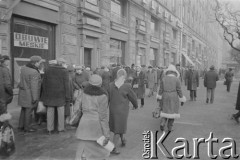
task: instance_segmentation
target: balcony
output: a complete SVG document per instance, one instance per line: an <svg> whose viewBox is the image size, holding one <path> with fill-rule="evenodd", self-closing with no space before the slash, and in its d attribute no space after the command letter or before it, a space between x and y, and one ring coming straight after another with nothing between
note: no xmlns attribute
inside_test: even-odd
<svg viewBox="0 0 240 160"><path fill-rule="evenodd" d="M87 13L95 17L99 17L99 18L101 17L100 10L99 6L92 3L89 3L89 2L85 0L85 1L80 2L80 6L78 10L78 11Z"/></svg>
<svg viewBox="0 0 240 160"><path fill-rule="evenodd" d="M111 12L111 21L113 21L113 22L127 26L127 18L121 15L117 14L113 12Z"/></svg>

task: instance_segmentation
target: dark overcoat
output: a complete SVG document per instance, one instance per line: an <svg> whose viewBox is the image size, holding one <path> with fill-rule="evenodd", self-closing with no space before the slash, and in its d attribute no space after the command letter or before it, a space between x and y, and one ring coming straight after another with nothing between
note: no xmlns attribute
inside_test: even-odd
<svg viewBox="0 0 240 160"><path fill-rule="evenodd" d="M6 97L5 90L5 85L3 77L3 72L1 68L0 69L0 115L6 112L6 102L5 95Z"/></svg>
<svg viewBox="0 0 240 160"><path fill-rule="evenodd" d="M199 87L199 75L197 71L193 70L188 70L190 71L187 71L185 79L185 85L187 86L187 90L197 90L197 87Z"/></svg>
<svg viewBox="0 0 240 160"><path fill-rule="evenodd" d="M31 65L29 64L28 64L29 66L24 66L21 68L20 81L19 86L18 105L22 107L28 108L37 107L35 106L34 106L33 102L38 101L40 97L41 81L41 76L37 69L35 69L31 67L28 67Z"/></svg>
<svg viewBox="0 0 240 160"><path fill-rule="evenodd" d="M216 88L216 83L219 79L218 74L213 70L211 70L207 72L204 77L204 86L209 89L213 89Z"/></svg>
<svg viewBox="0 0 240 160"><path fill-rule="evenodd" d="M2 82L4 82L5 94L5 98L6 104L8 104L12 102L13 96L13 89L11 84L12 80L11 76L10 71L6 66L2 65L3 66L0 66L1 71L2 69L2 78L3 78Z"/></svg>
<svg viewBox="0 0 240 160"><path fill-rule="evenodd" d="M143 71L142 71L139 73L134 74L137 76L133 79L133 86L137 84L138 86L137 88L133 88L133 89L136 94L138 99L144 98L145 94L145 75Z"/></svg>
<svg viewBox="0 0 240 160"><path fill-rule="evenodd" d="M43 87L42 96L42 100L45 106L54 106L58 107L63 106L67 103L65 102L70 102L70 88L69 75L68 70L61 66L57 65L49 66L49 67L50 68L46 69L43 80L42 89Z"/></svg>
<svg viewBox="0 0 240 160"><path fill-rule="evenodd" d="M102 88L106 90L105 91L109 92L109 88L110 82L111 77L110 72L104 71L103 72L101 76L102 78Z"/></svg>
<svg viewBox="0 0 240 160"><path fill-rule="evenodd" d="M109 105L110 113L110 120L109 118L110 131L117 134L122 134L126 133L127 127L127 123L129 111L129 101L132 103L134 108L138 108L138 106L137 97L132 88L130 84L128 83L123 84L120 88L117 88L117 87L113 81L110 85L110 90L109 94L110 98L110 107Z"/></svg>
<svg viewBox="0 0 240 160"><path fill-rule="evenodd" d="M240 110L240 82L239 85L237 97L236 106L236 110Z"/></svg>

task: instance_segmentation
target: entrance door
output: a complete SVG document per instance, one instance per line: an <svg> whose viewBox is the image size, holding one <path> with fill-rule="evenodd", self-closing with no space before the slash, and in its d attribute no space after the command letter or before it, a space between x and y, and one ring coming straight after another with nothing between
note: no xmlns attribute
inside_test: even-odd
<svg viewBox="0 0 240 160"><path fill-rule="evenodd" d="M84 63L85 67L90 67L91 69L91 57L92 49L88 48L84 48Z"/></svg>

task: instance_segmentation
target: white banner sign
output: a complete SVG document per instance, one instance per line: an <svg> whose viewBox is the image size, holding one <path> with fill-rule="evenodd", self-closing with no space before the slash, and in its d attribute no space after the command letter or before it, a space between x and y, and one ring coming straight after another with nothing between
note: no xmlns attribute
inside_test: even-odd
<svg viewBox="0 0 240 160"><path fill-rule="evenodd" d="M44 37L33 35L26 34L20 33L18 33L14 32L14 46L18 47L33 48L39 49L43 49L47 50L48 48L48 37Z"/></svg>

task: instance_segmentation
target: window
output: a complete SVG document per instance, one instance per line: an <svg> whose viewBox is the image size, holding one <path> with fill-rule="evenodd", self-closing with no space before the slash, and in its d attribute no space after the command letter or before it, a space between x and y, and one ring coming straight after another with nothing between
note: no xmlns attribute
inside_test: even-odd
<svg viewBox="0 0 240 160"><path fill-rule="evenodd" d="M177 38L177 30L173 29L172 28L173 34L173 39L176 40Z"/></svg>
<svg viewBox="0 0 240 160"><path fill-rule="evenodd" d="M152 16L150 26L152 32L154 33L158 31L158 23L157 25L158 21L154 18Z"/></svg>
<svg viewBox="0 0 240 160"><path fill-rule="evenodd" d="M185 48L186 48L186 35L183 35L182 40L182 47Z"/></svg>
<svg viewBox="0 0 240 160"><path fill-rule="evenodd" d="M120 0L111 0L111 12L116 14L120 16L122 15L122 5Z"/></svg>

